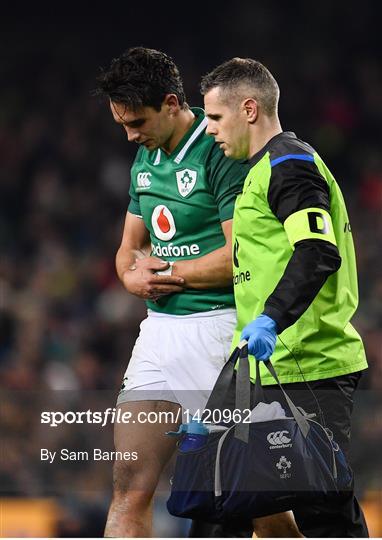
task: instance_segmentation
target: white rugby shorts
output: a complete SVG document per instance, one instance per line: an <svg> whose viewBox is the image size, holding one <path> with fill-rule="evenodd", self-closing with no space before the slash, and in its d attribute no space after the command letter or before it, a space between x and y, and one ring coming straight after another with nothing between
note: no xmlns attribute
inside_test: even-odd
<svg viewBox="0 0 382 540"><path fill-rule="evenodd" d="M176 403L193 413L198 409L203 409L224 363L228 360L233 333L236 325L236 313L233 308L182 316L163 314L149 310L148 317L140 324L140 332L134 347L124 378L121 390L118 397L117 405L128 401L153 400L164 400Z"/></svg>

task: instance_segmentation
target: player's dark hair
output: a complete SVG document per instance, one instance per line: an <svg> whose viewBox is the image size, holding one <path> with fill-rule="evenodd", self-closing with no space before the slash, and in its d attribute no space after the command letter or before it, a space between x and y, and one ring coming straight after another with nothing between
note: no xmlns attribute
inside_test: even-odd
<svg viewBox="0 0 382 540"><path fill-rule="evenodd" d="M120 57L113 59L108 70L102 70L101 74L97 79L98 86L94 95L106 95L113 102L126 105L130 109L135 111L144 106L150 106L159 112L164 99L167 94L175 94L182 109L186 106L182 81L177 67L171 58L164 53L156 50L142 47L135 47L127 50Z"/></svg>
<svg viewBox="0 0 382 540"><path fill-rule="evenodd" d="M264 65L257 61L252 59L244 59L236 57L220 65L202 78L201 85L201 91L202 95L207 94L212 88L219 87L222 91L222 95L226 97L229 102L234 97L239 95L239 86L245 87L246 91L251 91L253 98L257 100L267 116L273 116L277 111L279 96L279 88L277 82L270 72Z"/></svg>

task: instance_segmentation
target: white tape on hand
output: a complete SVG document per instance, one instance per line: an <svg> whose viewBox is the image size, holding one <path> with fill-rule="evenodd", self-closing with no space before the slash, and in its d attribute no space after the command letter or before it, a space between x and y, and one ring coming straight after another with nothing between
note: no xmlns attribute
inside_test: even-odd
<svg viewBox="0 0 382 540"><path fill-rule="evenodd" d="M169 265L169 266L166 270L158 271L155 273L158 275L171 276L172 274L172 268L174 264L174 262L173 261L168 261Z"/></svg>

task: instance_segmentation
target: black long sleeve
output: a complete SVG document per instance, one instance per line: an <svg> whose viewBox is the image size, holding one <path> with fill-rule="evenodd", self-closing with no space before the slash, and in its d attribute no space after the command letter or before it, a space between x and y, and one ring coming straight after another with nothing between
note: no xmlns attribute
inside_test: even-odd
<svg viewBox="0 0 382 540"><path fill-rule="evenodd" d="M272 294L268 298L265 304L264 313L270 317L276 322L278 334L295 323L310 305L329 276L340 268L341 260L337 247L329 242L318 240L304 240L296 243L294 252L288 263L284 273Z"/></svg>
<svg viewBox="0 0 382 540"><path fill-rule="evenodd" d="M296 322L312 302L329 276L340 268L341 260L337 247L330 242L318 239L308 239L297 242L294 246L294 251L286 267L283 275L272 293L265 302L264 313L272 318L276 322L279 333L289 326ZM268 193L268 201L271 209L281 223L294 213L307 208L321 208L330 213L330 201L329 188L325 180L319 172L314 162L291 159L280 163L273 168Z"/></svg>

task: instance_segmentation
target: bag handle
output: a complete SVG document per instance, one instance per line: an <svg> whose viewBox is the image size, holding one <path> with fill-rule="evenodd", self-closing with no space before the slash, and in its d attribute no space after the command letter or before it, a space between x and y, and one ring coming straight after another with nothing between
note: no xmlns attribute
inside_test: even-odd
<svg viewBox="0 0 382 540"><path fill-rule="evenodd" d="M235 408L239 410L242 415L244 415L244 410L251 410L250 395L250 372L248 356L248 344L244 339L238 346L240 352L236 383ZM249 436L249 432L250 422L241 422L236 424L235 429L235 437L248 444Z"/></svg>
<svg viewBox="0 0 382 540"><path fill-rule="evenodd" d="M241 411L251 408L250 401L250 375L248 355L248 344L246 340L242 340L234 350L224 366L216 382L205 407L205 410L211 410L219 409L223 406L225 397L228 391L234 373L235 363L239 360L236 383L235 408ZM310 429L309 423L293 402L286 392L281 384L270 360L263 362L280 388L295 420L303 435L306 439ZM260 362L256 361L255 402L255 404L264 400L264 392L261 382L259 363ZM235 427L235 436L244 442L248 442L250 423L239 422Z"/></svg>
<svg viewBox="0 0 382 540"><path fill-rule="evenodd" d="M289 407L293 416L301 431L305 439L306 438L310 429L309 423L301 412L288 395L284 389L270 360L263 361L266 367L280 388ZM260 401L264 401L263 397L264 395L263 388L261 382L260 368L259 361L256 361L256 370L255 393L255 401L254 405L256 406ZM259 395L261 397L259 400Z"/></svg>
<svg viewBox="0 0 382 540"><path fill-rule="evenodd" d="M235 407L242 411L243 410L250 407L248 398L250 390L249 365L248 356L248 344L246 340L239 342L240 358L236 386L236 400ZM268 358L264 363L268 370L279 386L295 420L302 434L306 438L310 429L309 423L304 416L298 409L286 392L281 384L273 366ZM256 364L255 399L255 405L262 400L264 401L264 393L261 381L259 362L255 360ZM249 437L249 423L241 423L236 425L235 432L235 437L247 442Z"/></svg>
<svg viewBox="0 0 382 540"><path fill-rule="evenodd" d="M206 410L212 411L216 409L221 409L224 403L225 398L231 383L233 377L235 365L239 357L240 353L240 349L237 346L233 351L230 357L227 361L223 367L215 384L205 407L205 411ZM202 415L202 422L203 420L204 412Z"/></svg>
<svg viewBox="0 0 382 540"><path fill-rule="evenodd" d="M211 411L222 408L233 377L236 363L239 359L236 384L235 405L235 409L242 411L250 409L250 377L247 342L243 341L235 348L230 357L223 367L216 382L205 407L205 411ZM238 423L235 427L235 436L244 442L248 442L249 432L249 423ZM203 422L204 412L201 419Z"/></svg>

